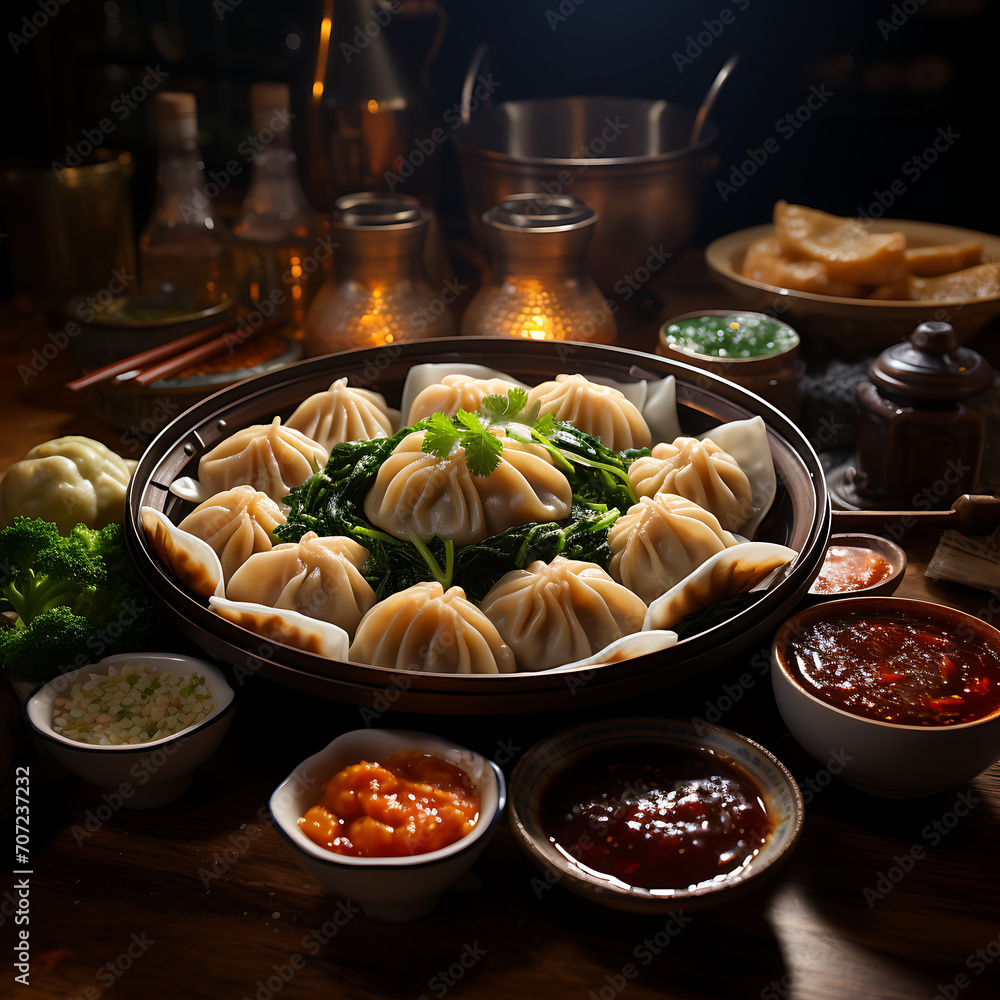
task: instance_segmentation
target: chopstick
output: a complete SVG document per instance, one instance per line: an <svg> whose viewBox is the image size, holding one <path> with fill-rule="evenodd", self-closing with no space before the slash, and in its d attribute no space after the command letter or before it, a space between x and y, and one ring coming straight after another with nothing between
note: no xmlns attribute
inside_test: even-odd
<svg viewBox="0 0 1000 1000"><path fill-rule="evenodd" d="M232 324L228 330L216 338L152 366L133 377L128 382L144 386L175 374L194 364L222 353L228 349L232 349L233 331L237 329L237 324ZM261 334L283 324L284 320L280 318L272 318L250 329L244 334L239 334L236 347Z"/></svg>
<svg viewBox="0 0 1000 1000"><path fill-rule="evenodd" d="M66 387L74 391L79 390L128 372L176 355L178 351L184 351L236 327L238 320L230 319L192 333L103 366L67 383Z"/></svg>

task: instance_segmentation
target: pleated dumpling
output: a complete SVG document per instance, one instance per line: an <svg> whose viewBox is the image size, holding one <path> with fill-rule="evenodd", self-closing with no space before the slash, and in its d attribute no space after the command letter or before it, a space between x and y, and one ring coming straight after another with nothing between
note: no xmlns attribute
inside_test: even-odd
<svg viewBox="0 0 1000 1000"><path fill-rule="evenodd" d="M223 440L200 459L198 473L201 487L211 495L242 485L248 485L280 503L292 488L301 484L326 463L329 453L324 447L297 430L282 425L279 416L270 424L252 425Z"/></svg>
<svg viewBox="0 0 1000 1000"><path fill-rule="evenodd" d="M644 623L645 630L669 630L686 617L711 605L751 590L765 582L771 574L797 557L796 550L775 543L750 541L737 544L717 553L669 590L650 604Z"/></svg>
<svg viewBox="0 0 1000 1000"><path fill-rule="evenodd" d="M482 600L481 609L514 652L520 671L544 670L591 656L623 636L641 630L647 607L641 598L617 582L603 569L595 564L557 556L549 563L536 561L523 570L512 571L503 576Z"/></svg>
<svg viewBox="0 0 1000 1000"><path fill-rule="evenodd" d="M202 503L179 523L178 527L207 542L219 556L226 582L254 553L270 551L275 528L285 523L286 518L280 506L265 494L246 484L217 494Z"/></svg>
<svg viewBox="0 0 1000 1000"><path fill-rule="evenodd" d="M345 630L334 624L305 616L298 612L286 609L277 609L252 603L235 602L225 598L214 596L209 599L209 609L220 617L266 639L331 659L346 660L349 646L349 638ZM271 656L273 651L258 649L259 657Z"/></svg>
<svg viewBox="0 0 1000 1000"><path fill-rule="evenodd" d="M662 443L654 446L650 457L639 458L629 466L628 475L636 494L641 498L661 493L677 494L690 500L714 514L726 531L738 531L745 526L754 514L753 492L749 479L734 458L709 439L679 437L671 443Z"/></svg>
<svg viewBox="0 0 1000 1000"><path fill-rule="evenodd" d="M541 414L553 413L556 420L567 422L587 433L599 438L607 448L617 451L650 446L652 438L649 428L639 409L618 389L593 382L579 374L561 374L553 381L542 383L529 390L527 407L539 401Z"/></svg>
<svg viewBox="0 0 1000 1000"><path fill-rule="evenodd" d="M413 425L423 418L439 411L453 416L461 409L475 413L481 408L484 397L491 395L506 395L510 389L517 387L517 383L500 378L477 378L464 374L451 374L443 377L440 382L426 387L415 398L406 419L408 425Z"/></svg>
<svg viewBox="0 0 1000 1000"><path fill-rule="evenodd" d="M360 571L369 554L366 548L352 539L341 536L322 537L308 531L297 543L280 544L250 557L234 574L226 586L226 598L233 601L289 610L337 625L352 635L362 617L375 603L375 593Z"/></svg>
<svg viewBox="0 0 1000 1000"><path fill-rule="evenodd" d="M337 444L349 441L368 440L390 436L393 432L392 421L385 398L374 391L348 386L346 377L333 382L328 390L310 396L299 405L284 426L298 431L318 443L329 452Z"/></svg>
<svg viewBox="0 0 1000 1000"><path fill-rule="evenodd" d="M515 657L494 626L472 602L468 601L461 587L452 587L446 592L438 582L425 582L396 593L373 607L362 619L350 648L349 659L355 662L403 670L455 674L490 674L515 672Z"/></svg>
<svg viewBox="0 0 1000 1000"><path fill-rule="evenodd" d="M643 498L611 526L607 539L613 556L608 570L612 577L638 595L647 605L659 597L715 554L737 543L737 539L722 527L715 515L682 496L663 493Z"/></svg>
<svg viewBox="0 0 1000 1000"><path fill-rule="evenodd" d="M146 539L150 546L169 569L178 582L200 597L221 596L225 590L222 567L216 552L208 543L192 534L175 526L163 512L144 505L139 512Z"/></svg>
<svg viewBox="0 0 1000 1000"><path fill-rule="evenodd" d="M488 477L471 475L463 448L457 446L446 459L422 451L424 432L415 432L406 436L383 463L364 501L364 513L371 523L398 538L409 539L413 534L425 542L437 535L460 546L476 543L511 527L566 518L571 512L572 490L567 478L555 467L544 448L516 441L497 432L503 439L503 452L499 464Z"/></svg>

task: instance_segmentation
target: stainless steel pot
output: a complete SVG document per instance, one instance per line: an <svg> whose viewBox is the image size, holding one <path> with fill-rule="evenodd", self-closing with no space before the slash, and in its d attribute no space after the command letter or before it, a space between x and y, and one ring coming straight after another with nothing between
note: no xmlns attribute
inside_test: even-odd
<svg viewBox="0 0 1000 1000"><path fill-rule="evenodd" d="M470 68L463 96L463 123L455 131L469 218L478 244L487 247L482 214L511 195L529 192L574 196L598 212L599 219L588 256L588 270L605 292L612 294L615 284L631 277L644 285L642 269L655 274L663 264L662 258L686 248L695 232L704 185L714 166L713 146L718 132L709 122L695 145L688 145L697 110L662 101L604 97L577 97L513 101L484 106L473 114L474 86L484 54L481 49Z"/></svg>
<svg viewBox="0 0 1000 1000"><path fill-rule="evenodd" d="M801 431L775 408L730 381L659 357L598 345L464 337L403 343L342 353L300 362L221 391L182 414L157 437L141 459L127 492L126 537L129 551L142 578L159 596L165 618L212 656L311 694L377 708L381 703L403 711L469 715L558 710L601 703L662 688L729 661L751 643L764 641L798 604L818 572L825 554L832 519L821 464ZM762 415L777 476L777 496L756 537L792 546L800 554L760 600L732 618L661 651L591 669L506 675L447 675L395 670L332 660L286 646L262 642L259 637L211 613L203 602L181 587L158 560L141 528L140 507L150 504L178 522L191 506L167 491L177 477L196 474L200 456L240 427L286 416L304 399L342 377L384 393L392 406L398 406L403 380L412 365L430 362L467 362L473 359L532 385L569 369L597 379L640 380L676 375L679 419L684 433L698 434L721 422Z"/></svg>

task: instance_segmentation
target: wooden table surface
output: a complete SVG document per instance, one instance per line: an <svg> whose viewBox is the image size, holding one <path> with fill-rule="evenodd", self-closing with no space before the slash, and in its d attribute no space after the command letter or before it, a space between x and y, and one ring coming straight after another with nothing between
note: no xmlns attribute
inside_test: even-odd
<svg viewBox="0 0 1000 1000"><path fill-rule="evenodd" d="M890 801L861 794L833 779L799 748L780 721L766 677L721 715L720 723L763 743L793 771L808 801L803 835L790 861L771 881L733 904L693 913L676 935L667 918L637 918L593 907L559 886L543 891L504 822L472 872L431 914L409 925L379 924L328 896L300 869L267 820L266 798L294 765L342 732L365 725L357 708L305 698L255 677L241 686L234 726L185 796L169 806L144 812L110 808L100 791L70 776L52 781L40 761L33 766L30 920L32 969L27 989L14 982L11 894L0 900L3 951L0 996L157 998L388 997L546 998L550 1000L671 997L821 1000L997 997L1000 991L1000 770L997 764L968 785L918 801ZM39 442L66 432L87 434L134 455L140 447L86 412L85 401L60 387L76 371L65 351L25 382L17 375L50 330L10 302L0 308L0 390L4 414L0 470ZM508 776L514 760L535 740L581 719L645 713L701 716L724 695L722 684L746 668L742 659L709 679L581 713L487 718L383 715L378 726L429 730L463 743L500 762ZM898 595L930 599L987 616L988 594L955 584L935 583L922 576L937 535L911 533L902 540L911 559ZM712 287L683 280L673 286L672 314L719 301ZM649 329L631 334L629 346L653 348Z"/></svg>

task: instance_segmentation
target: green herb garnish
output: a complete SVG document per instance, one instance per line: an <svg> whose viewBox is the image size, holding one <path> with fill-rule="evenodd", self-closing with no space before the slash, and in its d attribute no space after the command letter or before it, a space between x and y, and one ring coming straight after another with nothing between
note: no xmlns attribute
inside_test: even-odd
<svg viewBox="0 0 1000 1000"><path fill-rule="evenodd" d="M453 417L438 412L388 438L336 444L325 468L293 491L284 501L289 507L288 520L274 532L280 541L295 542L308 530L321 535L348 535L367 547L370 554L362 570L381 600L416 583L435 579L444 587L461 586L472 600L480 599L502 575L538 560L549 562L557 555L596 563L607 569L611 556L607 541L608 528L637 500L627 475L628 464L636 458L650 453L647 448L619 454L605 447L598 439L548 414L539 417L537 404L525 411L527 391L516 387L504 395L486 396L479 414L461 411ZM384 461L408 434L424 431L423 452L447 459L457 445L465 449L465 460L472 475L489 475L501 461L504 439L490 430L502 426L511 439L543 447L571 484L574 500L570 516L562 520L516 526L476 544L455 549L452 541L439 538L401 540L372 525L364 516L364 500Z"/></svg>
<svg viewBox="0 0 1000 1000"><path fill-rule="evenodd" d="M442 413L433 414L428 420L428 426L423 440L422 451L444 459L451 454L456 444L464 449L466 463L472 476L488 476L499 466L503 450L502 439L491 432L491 428L509 424L520 416L527 402L527 391L515 386L506 395L494 394L483 398L482 411L485 421L477 414L462 409L452 418ZM537 404L523 421L530 426L538 412Z"/></svg>

